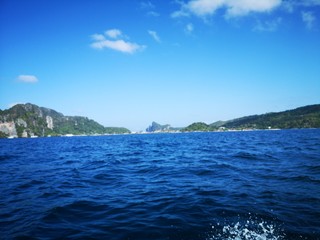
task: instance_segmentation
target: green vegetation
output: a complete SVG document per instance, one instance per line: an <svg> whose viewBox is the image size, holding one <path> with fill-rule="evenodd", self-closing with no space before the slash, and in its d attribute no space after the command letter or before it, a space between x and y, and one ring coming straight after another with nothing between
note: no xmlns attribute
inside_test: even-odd
<svg viewBox="0 0 320 240"><path fill-rule="evenodd" d="M76 116L78 117L65 117L55 121L53 130L55 130L54 133L61 135L69 134L80 135L84 134L89 135L98 134L102 134L106 133L104 127L96 122L85 117L80 117Z"/></svg>
<svg viewBox="0 0 320 240"><path fill-rule="evenodd" d="M194 123L181 130L184 131L208 131L225 130L232 129L236 130L251 129L280 129L303 128L320 128L320 104L315 105L311 105L295 109L282 112L274 113L269 113L260 115L256 115L244 117L224 122L220 121L213 123L209 125L202 122Z"/></svg>
<svg viewBox="0 0 320 240"><path fill-rule="evenodd" d="M127 129L122 127L106 127L105 130L106 133L109 134L124 134L131 133L130 130Z"/></svg>
<svg viewBox="0 0 320 240"><path fill-rule="evenodd" d="M76 116L66 116L54 110L37 106L32 104L19 104L7 110L0 110L0 137L5 137L16 136L20 137L43 136L59 136L68 134L79 135L117 134L130 133L129 129L116 127L105 127L94 121L86 117ZM248 116L228 121L220 121L210 124L199 122L194 123L183 129L177 128L173 128L169 125L162 125L154 122L145 130L148 132L171 132L180 131L184 132L205 131L216 131L252 129L279 129L302 128L320 128L320 104L316 105L311 105L291 110L275 113L270 113L259 115Z"/></svg>
<svg viewBox="0 0 320 240"><path fill-rule="evenodd" d="M27 104L19 104L7 110L0 111L0 124L3 123L14 122L16 132L18 137L43 136L57 136L69 134L78 135L114 134L129 133L131 132L125 128L109 127L105 127L94 121L85 117L76 116L68 117L51 109L39 107L29 103ZM8 137L8 134L0 131L0 137Z"/></svg>
<svg viewBox="0 0 320 240"><path fill-rule="evenodd" d="M270 128L279 129L302 128L320 128L320 104L316 105L312 105L277 113L270 113L259 115L255 115L241 118L232 120L223 125L225 128L244 129L250 128L257 129L266 129Z"/></svg>
<svg viewBox="0 0 320 240"><path fill-rule="evenodd" d="M5 133L0 131L0 138L5 138L9 137L9 135Z"/></svg>
<svg viewBox="0 0 320 240"><path fill-rule="evenodd" d="M216 128L211 126L205 123L201 122L197 122L195 123L194 123L183 129L182 130L183 132L187 132L202 131L213 131L218 129Z"/></svg>
<svg viewBox="0 0 320 240"><path fill-rule="evenodd" d="M217 128L224 126L227 122L228 121L218 121L216 122L215 122L211 124L210 123L210 127Z"/></svg>

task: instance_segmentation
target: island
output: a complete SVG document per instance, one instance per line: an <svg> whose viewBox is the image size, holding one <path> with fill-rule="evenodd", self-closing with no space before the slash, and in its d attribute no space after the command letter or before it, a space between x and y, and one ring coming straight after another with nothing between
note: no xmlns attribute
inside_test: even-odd
<svg viewBox="0 0 320 240"><path fill-rule="evenodd" d="M34 104L28 103L26 104L18 104L6 110L0 110L0 137L12 138L17 137L34 137L57 136L91 135L120 134L131 133L127 128L119 127L105 127L93 120L86 117L78 116L66 116L52 109L38 106Z"/></svg>

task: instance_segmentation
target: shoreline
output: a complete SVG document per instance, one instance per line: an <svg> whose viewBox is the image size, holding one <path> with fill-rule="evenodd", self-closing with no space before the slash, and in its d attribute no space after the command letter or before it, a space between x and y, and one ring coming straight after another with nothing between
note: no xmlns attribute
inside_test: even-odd
<svg viewBox="0 0 320 240"><path fill-rule="evenodd" d="M229 129L225 130L207 131L179 131L165 132L167 131L160 132L162 131L156 132L137 132L125 133L103 134L79 134L81 135L70 134L51 136L53 135L43 136L36 136L24 137L12 136L0 138L1 139L28 139L47 138L54 138L58 137L59 138L86 137L90 137L111 136L132 135L141 135L162 134L182 134L187 133L185 134L194 133L217 133L238 132L244 132L265 131L273 131L294 130L313 130L320 129L320 128L292 128L286 129L273 128L269 129Z"/></svg>

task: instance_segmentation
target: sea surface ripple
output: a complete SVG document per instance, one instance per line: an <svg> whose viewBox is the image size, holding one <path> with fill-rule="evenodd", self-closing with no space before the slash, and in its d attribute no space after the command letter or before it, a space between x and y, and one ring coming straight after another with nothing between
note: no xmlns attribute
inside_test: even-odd
<svg viewBox="0 0 320 240"><path fill-rule="evenodd" d="M0 139L0 239L7 239L209 239L320 239L320 129L300 130L195 133L128 135L85 137L61 137L26 139Z"/></svg>

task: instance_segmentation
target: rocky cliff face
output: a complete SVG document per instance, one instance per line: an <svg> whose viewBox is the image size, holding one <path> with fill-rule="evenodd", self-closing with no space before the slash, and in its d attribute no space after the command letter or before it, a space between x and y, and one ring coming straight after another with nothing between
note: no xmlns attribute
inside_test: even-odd
<svg viewBox="0 0 320 240"><path fill-rule="evenodd" d="M157 132L168 131L170 129L170 125L162 125L158 123L154 122L152 122L152 123L146 130L146 132Z"/></svg>
<svg viewBox="0 0 320 240"><path fill-rule="evenodd" d="M26 104L18 104L7 110L1 111L0 109L0 137L23 137L46 136L56 136L68 134L81 135L83 134L88 135L97 134L114 133L112 131L119 133L131 132L127 129L123 128L107 128L92 120L85 117L73 116L64 116L63 114L51 109L41 107L28 103Z"/></svg>
<svg viewBox="0 0 320 240"><path fill-rule="evenodd" d="M0 123L0 132L4 133L3 134L3 135L10 136L15 136L13 137L17 136L17 134L15 124L12 120L11 122L8 122Z"/></svg>
<svg viewBox="0 0 320 240"><path fill-rule="evenodd" d="M52 130L53 130L53 118L49 116L46 116L47 127Z"/></svg>
<svg viewBox="0 0 320 240"><path fill-rule="evenodd" d="M35 105L29 103L27 104L18 104L7 110L0 111L0 128L1 136L12 137L26 137L41 136L50 135L50 133L54 134L53 127L53 119L50 115L51 112L44 108L39 107ZM52 115L63 117L63 115L54 111ZM49 119L46 121L43 119Z"/></svg>

